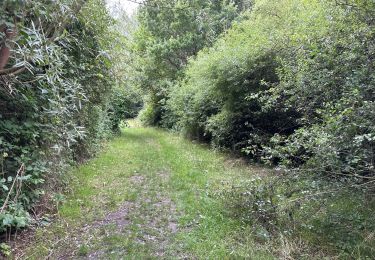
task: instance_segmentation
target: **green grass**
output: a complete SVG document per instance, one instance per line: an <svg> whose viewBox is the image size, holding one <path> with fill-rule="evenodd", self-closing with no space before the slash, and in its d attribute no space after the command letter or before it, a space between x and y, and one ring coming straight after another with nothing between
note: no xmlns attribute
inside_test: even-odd
<svg viewBox="0 0 375 260"><path fill-rule="evenodd" d="M274 258L265 246L261 247L254 242L250 228L246 228L240 221L230 217L222 201L216 194L220 191L243 179L258 175L261 170L255 167L251 168L199 144L195 144L168 132L151 128L130 128L124 130L122 134L109 142L105 150L96 158L77 168L72 173L75 177L71 194L67 196L67 200L59 209L59 217L51 226L36 230L34 242L24 251L22 258L35 259L63 257L67 258L86 257L90 256L102 259L178 258L228 259L233 258L268 259Z"/></svg>
<svg viewBox="0 0 375 260"><path fill-rule="evenodd" d="M13 258L22 259L75 259L83 258L106 259L187 259L330 259L373 259L375 245L374 216L375 201L361 193L344 190L334 196L326 196L317 201L307 200L293 211L294 221L290 221L289 215L282 210L278 211L279 231L264 238L264 222L255 220L257 215L252 215L253 205L249 196L264 196L266 200L270 195L261 187L275 178L274 172L264 167L250 166L242 161L162 130L132 125L108 143L105 149L94 159L72 171L72 193L68 194L65 203L59 207L58 216L50 226L37 228L30 243ZM306 176L287 185L281 182L272 196L282 197L285 192L306 185ZM305 189L294 196L301 197ZM249 181L255 177L255 182Z"/></svg>

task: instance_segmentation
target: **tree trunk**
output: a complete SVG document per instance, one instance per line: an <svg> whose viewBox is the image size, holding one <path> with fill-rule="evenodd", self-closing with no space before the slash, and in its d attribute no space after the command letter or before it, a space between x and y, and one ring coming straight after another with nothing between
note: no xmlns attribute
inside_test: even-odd
<svg viewBox="0 0 375 260"><path fill-rule="evenodd" d="M7 28L4 24L2 25L0 25L0 31L4 33L5 33L5 40L1 47L0 48L0 70L1 70L7 65L10 55L10 49L6 44L5 42L10 39L15 35L15 29L11 29Z"/></svg>

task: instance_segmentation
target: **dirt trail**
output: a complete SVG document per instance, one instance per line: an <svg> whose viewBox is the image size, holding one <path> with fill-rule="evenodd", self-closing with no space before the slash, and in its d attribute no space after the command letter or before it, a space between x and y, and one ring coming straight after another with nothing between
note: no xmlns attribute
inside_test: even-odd
<svg viewBox="0 0 375 260"><path fill-rule="evenodd" d="M83 258L86 259L106 259L108 254L107 249L106 237L113 237L115 234L119 240L126 240L133 239L135 244L150 247L150 257L164 257L167 249L170 237L178 231L176 208L173 202L163 190L161 185L157 190L150 189L150 185L156 184L142 175L132 175L129 179L132 186L140 192L138 198L134 201L124 201L120 207L115 211L107 213L103 219L98 220L87 226L83 232L86 233L84 237L94 234L101 234L102 238L96 249ZM126 249L121 246L113 247L111 254L116 253L117 256L126 256ZM168 181L169 176L163 172L162 177L158 179L163 183Z"/></svg>

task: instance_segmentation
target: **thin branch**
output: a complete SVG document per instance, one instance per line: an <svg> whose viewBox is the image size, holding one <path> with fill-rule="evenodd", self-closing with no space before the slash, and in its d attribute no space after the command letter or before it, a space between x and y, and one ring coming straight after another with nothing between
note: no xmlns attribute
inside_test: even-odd
<svg viewBox="0 0 375 260"><path fill-rule="evenodd" d="M0 75L8 75L14 73L23 68L25 67L23 66L18 66L9 68L1 70L0 71Z"/></svg>
<svg viewBox="0 0 375 260"><path fill-rule="evenodd" d="M10 197L10 195L14 187L19 175L24 173L25 168L24 164L22 164L18 171L17 172L17 173L14 179L11 187L9 191L2 207L0 211L0 215L3 212L7 205Z"/></svg>
<svg viewBox="0 0 375 260"><path fill-rule="evenodd" d="M14 76L19 74L26 70L26 67L22 67L20 68L14 72L9 74L9 76Z"/></svg>

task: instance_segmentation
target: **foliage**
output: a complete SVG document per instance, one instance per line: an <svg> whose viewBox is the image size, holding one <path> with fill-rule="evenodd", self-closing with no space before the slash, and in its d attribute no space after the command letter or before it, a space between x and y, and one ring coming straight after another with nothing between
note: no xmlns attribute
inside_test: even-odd
<svg viewBox="0 0 375 260"><path fill-rule="evenodd" d="M145 124L161 126L183 132L189 137L208 142L215 146L243 153L248 159L282 166L289 173L263 180L253 180L225 195L237 218L254 225L263 239L268 240L275 234L301 238L315 246L318 236L338 251L342 250L345 257L353 257L355 250L362 257L375 253L363 234L373 235L372 217L363 205L373 208L372 201L366 197L374 186L375 163L375 89L374 57L375 43L375 4L373 0L226 0L220 1L192 0L147 0L140 6L136 21L118 11L116 23L108 14L104 0L64 0L16 1L6 0L1 3L0 26L0 204L0 233L27 226L32 220L30 213L35 203L45 192L46 186L53 185L61 179L64 168L74 162L82 161L96 152L102 141L118 131L122 119L139 116Z"/></svg>
<svg viewBox="0 0 375 260"><path fill-rule="evenodd" d="M111 102L110 103L109 113L110 121L112 125L111 129L116 132L120 130L119 127L122 120L126 119L135 118L138 114L142 107L143 102L139 91L128 86L127 88L116 88L114 89L110 98Z"/></svg>
<svg viewBox="0 0 375 260"><path fill-rule="evenodd" d="M5 1L1 3L3 11L0 18L0 25L16 36L11 38L5 33L1 33L1 49L9 48L13 51L5 67L0 70L1 77L0 104L1 108L0 137L1 194L0 199L1 211L0 215L1 221L0 226L1 232L13 227L19 228L24 227L32 220L28 212L44 192L47 185L53 185L61 180L60 174L72 160L79 161L95 152L103 139L109 136L119 122L110 117L110 98L115 80L111 70L111 53L107 51L112 45L113 34L110 29L112 20L107 13L104 2L100 0L82 1L46 1Z"/></svg>
<svg viewBox="0 0 375 260"><path fill-rule="evenodd" d="M301 128L288 138L274 138L274 145L270 151L271 156L279 156L287 166L298 166L302 161L309 169L313 169L317 172L345 174L358 177L374 175L374 140L375 130L373 126L374 118L374 59L373 54L374 46L374 22L366 13L375 13L375 5L369 1L357 1L357 7L339 9L341 15L336 15L330 30L321 38L310 42L298 50L294 57L288 57L284 59L281 73L282 79L279 85L272 90L271 99L295 108L302 116L300 122Z"/></svg>
<svg viewBox="0 0 375 260"><path fill-rule="evenodd" d="M364 175L373 175L374 164L373 141L374 131L373 98L374 74L373 67L374 20L367 15L374 12L374 5L365 0L350 4L330 1L265 1L258 0L255 4L251 12L242 14L242 21L237 23L210 48L200 51L195 59L191 60L186 71L186 77L171 89L166 107L168 120L174 122L173 127L184 131L190 136L211 141L214 145L244 152L249 158L282 164L291 167L298 167L302 165L321 173L336 173L355 176Z"/></svg>
<svg viewBox="0 0 375 260"><path fill-rule="evenodd" d="M134 34L134 42L132 47L134 58L130 64L134 69L133 74L133 80L134 84L147 93L148 97L145 110L142 118L150 124L157 125L163 125L169 128L174 123L169 115L165 107L165 103L168 98L170 90L184 75L184 70L189 58L197 54L199 50L212 45L216 38L224 31L230 27L231 23L238 14L239 10L233 1L204 1L200 0L186 1L149 0L140 8L138 16L139 27Z"/></svg>
<svg viewBox="0 0 375 260"><path fill-rule="evenodd" d="M370 258L374 256L373 246L375 241L371 234L375 228L373 215L374 199L366 197L368 190L364 192L362 186L349 186L344 182L334 182L300 174L278 174L277 176L262 178L254 178L232 187L231 189L220 194L229 209L233 217L238 218L245 223L250 224L259 242L267 242L276 241L281 237L283 241L287 240L291 241L302 240L310 246L306 248L294 248L294 257L299 258L306 254L313 255L312 250L316 248L327 250L326 254L332 254L337 255L341 258Z"/></svg>
<svg viewBox="0 0 375 260"><path fill-rule="evenodd" d="M9 257L11 253L11 249L10 246L4 243L1 243L0 246L0 251L4 256Z"/></svg>
<svg viewBox="0 0 375 260"><path fill-rule="evenodd" d="M318 38L325 27L325 19L324 6L320 6L317 1L296 3L292 1L288 4L271 3L267 1L259 1L254 7L248 18L242 22L236 24L210 49L205 50L199 53L196 59L191 62L187 70L187 80L178 88L174 89L169 105L177 116L183 116L179 120L182 128L191 136L198 126L201 130L196 133L212 137L212 141L217 145L239 150L243 149L254 158L259 158L263 155L264 146L275 133L290 134L297 126L298 113L293 109L283 111L274 106L266 107L259 96L279 82L278 68L280 67L280 59L287 51L285 45L304 33ZM317 23L314 27L305 28L305 25L300 23L304 18L308 24ZM294 15L290 15L295 9L300 11ZM268 12L271 8L277 15ZM183 97L185 102L180 102Z"/></svg>
<svg viewBox="0 0 375 260"><path fill-rule="evenodd" d="M277 239L300 240L308 244L305 252L300 248L294 257L300 258L305 254L313 255L314 248L332 250L341 257L373 258L373 218L371 212L373 208L374 158L374 82L374 20L375 6L373 1L364 0L352 1L337 1L257 0L250 12L243 13L238 21L209 48L202 49L195 58L189 59L184 78L168 90L169 98L166 103L166 117L175 129L180 130L190 137L207 141L216 146L242 152L247 158L280 166L287 172L270 178L261 178L242 183L222 195L230 212L234 212L234 217L250 225L259 240L274 244ZM324 256L333 252L323 252Z"/></svg>

